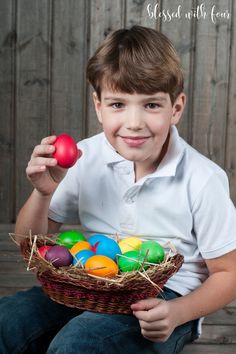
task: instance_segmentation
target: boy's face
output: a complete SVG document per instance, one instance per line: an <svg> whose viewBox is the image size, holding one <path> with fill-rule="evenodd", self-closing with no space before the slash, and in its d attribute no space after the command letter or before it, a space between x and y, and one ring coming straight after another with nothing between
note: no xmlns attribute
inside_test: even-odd
<svg viewBox="0 0 236 354"><path fill-rule="evenodd" d="M104 132L109 142L119 154L128 160L134 161L137 166L143 166L144 169L154 171L157 167L163 148L165 142L168 136L170 126L178 123L184 108L185 102L185 95L181 93L178 97L173 106L172 106L169 94L161 92L152 95L136 94L130 94L112 91L107 89L103 89L100 102L95 92L94 97L95 107L99 122L102 124Z"/></svg>

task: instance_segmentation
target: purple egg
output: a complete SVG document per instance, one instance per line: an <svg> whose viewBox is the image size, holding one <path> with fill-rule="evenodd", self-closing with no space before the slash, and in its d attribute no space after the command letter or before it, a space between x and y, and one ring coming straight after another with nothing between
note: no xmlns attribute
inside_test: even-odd
<svg viewBox="0 0 236 354"><path fill-rule="evenodd" d="M54 246L53 246L46 252L45 259L53 264L54 267L58 268L63 266L67 266L73 263L73 258L70 252L66 247L62 246L56 246L58 245Z"/></svg>

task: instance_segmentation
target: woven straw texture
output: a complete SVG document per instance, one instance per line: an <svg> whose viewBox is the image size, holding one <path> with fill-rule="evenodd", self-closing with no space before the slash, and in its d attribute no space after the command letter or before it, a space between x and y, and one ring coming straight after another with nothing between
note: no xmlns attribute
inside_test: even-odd
<svg viewBox="0 0 236 354"><path fill-rule="evenodd" d="M161 291L168 279L179 270L183 262L183 256L179 254L171 256L167 256L164 262L159 265L152 265L145 271L135 271L122 273L113 278L103 278L89 275L81 268L73 266L57 268L40 256L37 250L41 245L54 245L55 241L48 237L39 235L32 237L27 237L22 240L20 244L21 250L23 257L28 264L28 269L35 271L45 293L53 300L64 305L84 310L107 313L114 313L127 314L131 313L130 305L142 299L150 297L156 297Z"/></svg>

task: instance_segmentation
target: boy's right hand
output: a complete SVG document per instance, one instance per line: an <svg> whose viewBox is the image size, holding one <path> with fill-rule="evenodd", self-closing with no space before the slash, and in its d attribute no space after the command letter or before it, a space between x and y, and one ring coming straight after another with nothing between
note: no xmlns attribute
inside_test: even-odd
<svg viewBox="0 0 236 354"><path fill-rule="evenodd" d="M59 167L56 159L52 157L53 152L54 154L55 148L52 144L56 141L56 136L49 136L42 139L41 144L36 146L33 151L31 158L26 169L27 178L28 178L36 190L43 196L51 196L54 192L59 184L65 176L67 172L67 169Z"/></svg>

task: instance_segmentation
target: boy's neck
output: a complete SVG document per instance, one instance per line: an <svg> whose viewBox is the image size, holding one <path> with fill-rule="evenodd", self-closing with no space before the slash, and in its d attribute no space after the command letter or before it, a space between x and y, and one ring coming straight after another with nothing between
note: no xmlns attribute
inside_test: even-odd
<svg viewBox="0 0 236 354"><path fill-rule="evenodd" d="M169 133L167 138L158 157L156 161L154 161L151 165L147 162L146 164L142 162L140 163L134 162L135 182L137 182L142 178L146 176L155 172L161 162L167 151L169 142L170 134L171 133Z"/></svg>

